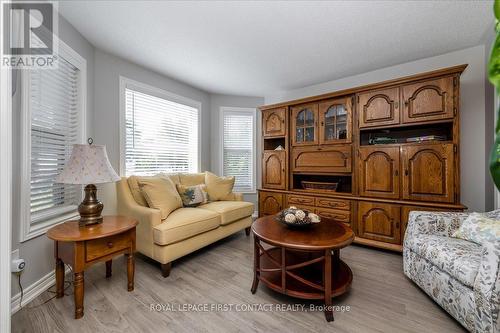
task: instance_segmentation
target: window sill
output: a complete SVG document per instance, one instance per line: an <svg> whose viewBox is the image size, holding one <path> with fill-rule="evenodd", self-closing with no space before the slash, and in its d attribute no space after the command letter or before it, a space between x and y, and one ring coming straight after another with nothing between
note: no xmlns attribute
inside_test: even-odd
<svg viewBox="0 0 500 333"><path fill-rule="evenodd" d="M53 226L76 218L80 215L76 210L77 209L72 209L72 210L61 215L58 215L54 217L41 220L40 218L34 219L33 218L32 222L38 221L34 224L30 224L29 228L26 232L22 232L20 242L25 242L44 234Z"/></svg>

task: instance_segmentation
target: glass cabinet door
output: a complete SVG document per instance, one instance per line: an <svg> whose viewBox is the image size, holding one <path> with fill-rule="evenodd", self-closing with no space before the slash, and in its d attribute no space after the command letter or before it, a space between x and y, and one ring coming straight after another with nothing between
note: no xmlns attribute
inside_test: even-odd
<svg viewBox="0 0 500 333"><path fill-rule="evenodd" d="M350 134L351 120L351 115L350 98L343 98L341 99L331 100L320 104L320 144L343 142L350 142L351 140Z"/></svg>
<svg viewBox="0 0 500 333"><path fill-rule="evenodd" d="M292 108L292 127L293 125L292 131L293 135L292 140L293 145L303 145L318 144L318 138L317 117L318 119L317 105L313 105L309 105L298 107Z"/></svg>

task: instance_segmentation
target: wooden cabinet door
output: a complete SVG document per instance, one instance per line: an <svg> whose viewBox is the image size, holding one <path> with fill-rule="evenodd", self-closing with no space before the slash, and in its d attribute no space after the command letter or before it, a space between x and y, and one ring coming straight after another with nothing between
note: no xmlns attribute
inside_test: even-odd
<svg viewBox="0 0 500 333"><path fill-rule="evenodd" d="M359 121L359 127L361 128L400 124L399 97L399 90L398 86L393 88L388 88L374 91L370 91L358 94L357 97L358 102L357 106Z"/></svg>
<svg viewBox="0 0 500 333"><path fill-rule="evenodd" d="M285 151L281 150L282 151L265 151L263 154L263 170L262 168L263 176L263 188L285 189L286 185L286 155Z"/></svg>
<svg viewBox="0 0 500 333"><path fill-rule="evenodd" d="M291 108L291 124L292 122L291 130L292 146L316 145L319 143L318 126L318 104L306 104Z"/></svg>
<svg viewBox="0 0 500 333"><path fill-rule="evenodd" d="M351 96L346 98L339 98L326 101L319 104L319 119L320 123L319 130L319 143L322 144L351 143L352 113L352 100Z"/></svg>
<svg viewBox="0 0 500 333"><path fill-rule="evenodd" d="M268 192L261 191L259 194L259 215L260 217L268 215L274 215L280 212L283 208L283 194L279 193Z"/></svg>
<svg viewBox="0 0 500 333"><path fill-rule="evenodd" d="M292 153L291 162L293 171L302 172L336 173L347 173L351 172L352 166L351 145L340 145L336 146L298 147L292 149Z"/></svg>
<svg viewBox="0 0 500 333"><path fill-rule="evenodd" d="M400 183L399 179L400 167L400 156L399 147L359 147L359 166L358 170L359 174L358 180L359 186L359 194L362 196L367 196L387 198L398 199L400 192Z"/></svg>
<svg viewBox="0 0 500 333"><path fill-rule="evenodd" d="M440 79L431 80L403 86L402 91L402 95L404 103L403 118L403 123L410 123L424 121L437 120L453 118L454 114L454 92L453 77L438 78Z"/></svg>
<svg viewBox="0 0 500 333"><path fill-rule="evenodd" d="M454 144L417 144L402 147L402 154L404 174L403 179L403 195L404 199L425 201L442 202L454 202L455 198L454 191Z"/></svg>
<svg viewBox="0 0 500 333"><path fill-rule="evenodd" d="M281 108L266 110L262 111L262 126L263 136L265 137L286 136L286 116L287 110L286 106Z"/></svg>
<svg viewBox="0 0 500 333"><path fill-rule="evenodd" d="M400 206L391 204L387 204L367 202L359 202L358 207L357 236L362 238L396 244L401 244L400 217Z"/></svg>

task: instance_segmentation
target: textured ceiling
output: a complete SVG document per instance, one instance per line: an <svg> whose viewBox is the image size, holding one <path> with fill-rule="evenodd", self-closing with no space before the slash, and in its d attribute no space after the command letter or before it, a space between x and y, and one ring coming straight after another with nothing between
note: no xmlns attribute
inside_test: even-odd
<svg viewBox="0 0 500 333"><path fill-rule="evenodd" d="M60 1L60 13L96 47L168 76L209 92L229 94L262 96L344 77L476 45L492 26L492 1L290 1L223 2L109 1Z"/></svg>

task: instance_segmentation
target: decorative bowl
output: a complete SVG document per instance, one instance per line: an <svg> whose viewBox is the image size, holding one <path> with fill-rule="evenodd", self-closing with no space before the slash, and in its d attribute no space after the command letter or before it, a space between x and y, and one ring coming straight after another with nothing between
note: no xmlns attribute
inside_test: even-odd
<svg viewBox="0 0 500 333"><path fill-rule="evenodd" d="M306 210L299 209L291 205L289 208L283 210L276 215L276 220L284 224L289 227L296 228L304 228L309 226L313 224L319 223L321 220L319 216Z"/></svg>

